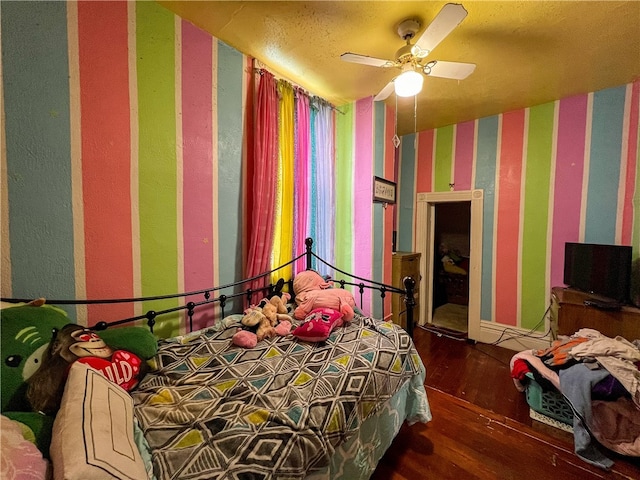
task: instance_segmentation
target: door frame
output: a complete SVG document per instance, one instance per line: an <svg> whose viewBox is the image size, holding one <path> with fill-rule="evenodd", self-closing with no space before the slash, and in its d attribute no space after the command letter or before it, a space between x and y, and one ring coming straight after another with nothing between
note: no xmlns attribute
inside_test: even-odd
<svg viewBox="0 0 640 480"><path fill-rule="evenodd" d="M464 191L417 193L415 250L421 253L420 268L421 278L425 280L420 282L419 298L424 299L422 303L427 308L421 308L418 321L418 325L432 324L434 265L433 260L435 253L435 208L437 204L449 202L470 202L471 209L470 230L469 286L468 327L468 338L472 340L479 340L480 334L481 271L482 266L483 189Z"/></svg>

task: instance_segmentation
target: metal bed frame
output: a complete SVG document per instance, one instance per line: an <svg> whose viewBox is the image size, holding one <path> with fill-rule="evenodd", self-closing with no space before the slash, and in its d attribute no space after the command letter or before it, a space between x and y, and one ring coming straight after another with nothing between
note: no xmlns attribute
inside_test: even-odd
<svg viewBox="0 0 640 480"><path fill-rule="evenodd" d="M412 338L414 325L413 311L416 304L414 294L416 283L412 277L405 277L403 281L404 289L356 276L337 268L315 254L312 250L313 241L310 237L305 242L306 251L284 264L274 269L249 278L225 285L187 292L165 295L134 298L70 300L47 299L45 303L55 305L81 305L144 302L177 298L183 298L195 295L202 295L202 301L190 301L182 305L157 311L149 310L144 314L110 322L102 321L91 327L94 330L103 330L109 327L127 324L146 319L146 324L152 333L158 317L186 310L189 321L189 331L193 331L193 317L197 309L205 306L218 305L221 310L221 318L225 318L225 307L230 300L243 297L249 306L254 295L259 294L270 296L280 293L287 284L293 300L292 278L288 280L280 279L275 285L270 281L274 273L305 257L307 270L313 269L313 259L350 279L331 279L343 289L348 285L356 287L359 298L359 307L362 308L365 290L375 290L379 292L382 309L382 318L385 318L384 301L387 293L402 295L406 308L407 332ZM238 287L252 284L264 280L264 286L256 289L246 288L239 292L235 292ZM34 299L10 298L0 298L0 300L6 302L29 302ZM235 293L226 294L221 292L230 290ZM217 292L218 296L211 298Z"/></svg>

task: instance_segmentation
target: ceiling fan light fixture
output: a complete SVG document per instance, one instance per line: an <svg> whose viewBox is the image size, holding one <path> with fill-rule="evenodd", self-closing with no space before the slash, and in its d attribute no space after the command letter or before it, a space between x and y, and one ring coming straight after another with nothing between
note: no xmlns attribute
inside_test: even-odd
<svg viewBox="0 0 640 480"><path fill-rule="evenodd" d="M430 51L426 49L422 49L419 45L413 45L411 49L411 54L417 58L421 59L426 57L429 55Z"/></svg>
<svg viewBox="0 0 640 480"><path fill-rule="evenodd" d="M423 76L419 73L413 70L407 70L400 74L394 81L394 87L396 95L402 97L408 97L416 95L422 90L423 80Z"/></svg>

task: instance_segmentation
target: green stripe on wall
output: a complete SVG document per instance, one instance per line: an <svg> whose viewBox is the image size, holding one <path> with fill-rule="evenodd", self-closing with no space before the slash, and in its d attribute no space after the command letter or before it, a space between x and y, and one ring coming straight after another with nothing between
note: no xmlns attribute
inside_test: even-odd
<svg viewBox="0 0 640 480"><path fill-rule="evenodd" d="M436 144L434 182L434 191L439 192L449 191L449 184L451 181L451 176L453 148L453 125L437 129Z"/></svg>
<svg viewBox="0 0 640 480"><path fill-rule="evenodd" d="M540 322L546 309L546 262L539 261L547 257L547 235L551 165L553 138L554 102L530 108L529 112L528 141L526 155L526 162L522 243L521 276L521 328L532 329ZM544 323L537 329L544 330Z"/></svg>
<svg viewBox="0 0 640 480"><path fill-rule="evenodd" d="M347 271L352 271L352 249L357 244L353 241L353 225L352 212L350 208L340 208L341 205L352 205L353 165L353 153L354 103L341 107L342 114L336 115L336 156L335 179L336 189L335 210L336 214L335 225L335 257L336 265L341 265Z"/></svg>
<svg viewBox="0 0 640 480"><path fill-rule="evenodd" d="M139 139L138 153L139 163L139 192L141 291L144 296L174 293L178 291L177 218L177 182L175 88L175 15L154 2L136 2L136 31ZM177 334L179 327L178 316L156 326L156 334L162 337ZM177 305L177 300L167 300L163 302L154 302L153 309L168 308ZM153 307L142 305L145 311Z"/></svg>
<svg viewBox="0 0 640 480"><path fill-rule="evenodd" d="M74 241L84 242L73 237L72 188L71 180L69 66L67 35L67 14L65 2L1 2L2 68L4 96L4 125L6 142L8 203L10 230L2 232L3 240L9 238L11 250L11 294L17 297L75 298ZM72 307L66 307L70 314L76 310Z"/></svg>

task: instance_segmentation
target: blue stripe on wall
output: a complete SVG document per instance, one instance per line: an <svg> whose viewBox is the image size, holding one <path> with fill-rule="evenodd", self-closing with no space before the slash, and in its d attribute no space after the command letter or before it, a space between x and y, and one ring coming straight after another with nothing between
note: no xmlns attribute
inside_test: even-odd
<svg viewBox="0 0 640 480"><path fill-rule="evenodd" d="M1 2L2 52L7 166L12 274L12 292L15 297L75 298L74 257L70 138L70 101L69 86L66 2ZM43 249L53 253L43 261L41 254Z"/></svg>
<svg viewBox="0 0 640 480"><path fill-rule="evenodd" d="M372 270L373 278L383 283L383 268L384 258L383 254L384 238L384 210L383 205L376 202L373 206L373 268ZM383 102L374 102L374 175L380 177L384 177L385 116L385 106ZM374 298L372 315L376 318L382 318L382 304Z"/></svg>
<svg viewBox="0 0 640 480"><path fill-rule="evenodd" d="M219 40L217 73L218 91L217 97L218 127L218 206L218 240L221 252L226 252L219 257L219 276L221 284L233 282L242 279L242 240L243 236L241 220L242 216L242 163L243 131L242 104L243 55Z"/></svg>
<svg viewBox="0 0 640 480"><path fill-rule="evenodd" d="M492 319L492 308L493 246L494 242L493 235L493 229L495 218L495 192L498 131L498 115L478 120L478 129L477 152L475 180L475 188L484 189L482 261L481 298L481 318L487 320Z"/></svg>
<svg viewBox="0 0 640 480"><path fill-rule="evenodd" d="M600 243L614 243L616 230L616 215L610 214L617 209L619 186L621 145L626 86L622 86L593 93L592 121L589 172L585 226L585 242Z"/></svg>
<svg viewBox="0 0 640 480"><path fill-rule="evenodd" d="M414 198L415 163L415 137L415 133L404 136L402 141L401 154L400 185L398 186L399 196L399 203L397 251L412 251Z"/></svg>

